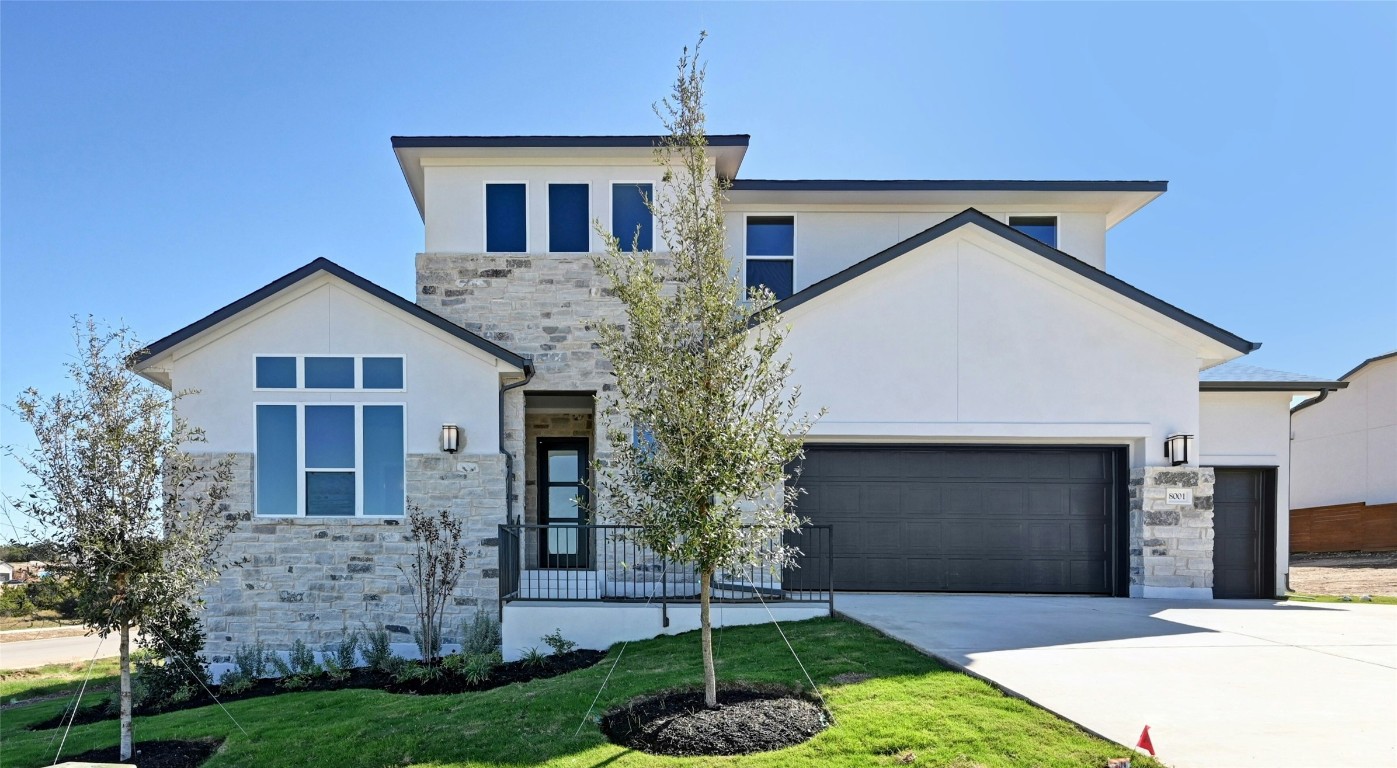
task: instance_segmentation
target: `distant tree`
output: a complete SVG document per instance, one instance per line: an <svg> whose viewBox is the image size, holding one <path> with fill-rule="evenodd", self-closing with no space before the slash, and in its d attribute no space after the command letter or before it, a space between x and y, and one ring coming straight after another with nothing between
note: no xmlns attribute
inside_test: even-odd
<svg viewBox="0 0 1397 768"><path fill-rule="evenodd" d="M187 392L172 395L139 381L126 365L140 349L127 329L103 330L91 319L75 323L79 355L67 368L71 391L45 398L32 387L19 395L14 411L34 432L38 446L27 452L6 449L33 477L24 498L10 503L34 522L33 535L53 552L55 576L69 580L77 593L76 615L100 636L120 635L120 759L128 762L132 753L132 695L130 644L133 628L171 625L197 596L202 584L217 575L216 551L237 518L221 510L232 476L231 458L204 461L186 449L205 440L202 431L191 427L173 411L173 404Z"/></svg>
<svg viewBox="0 0 1397 768"><path fill-rule="evenodd" d="M797 490L787 483L786 466L799 457L813 418L797 414L799 391L788 389L789 359L778 355L786 334L770 292L762 288L747 294L728 261L722 204L725 181L717 177L708 156L703 102L705 69L697 59L703 36L693 50L684 49L672 95L655 108L668 133L657 153L665 184L648 203L669 255L664 261L603 231L608 249L598 262L624 308L624 323L600 326L600 347L614 367L614 397L602 402L602 416L613 453L609 461L596 463L596 484L610 516L617 523L641 526L639 542L674 562L693 563L698 571L705 702L717 707L710 613L713 576L718 569L779 566L794 553L780 544L782 532L797 529L801 522L791 510Z"/></svg>

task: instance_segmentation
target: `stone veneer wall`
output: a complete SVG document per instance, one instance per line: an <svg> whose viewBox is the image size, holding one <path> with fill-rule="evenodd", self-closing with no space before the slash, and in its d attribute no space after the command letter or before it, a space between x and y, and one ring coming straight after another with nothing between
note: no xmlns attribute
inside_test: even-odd
<svg viewBox="0 0 1397 768"><path fill-rule="evenodd" d="M1197 590L1207 590L1210 596L1213 585L1213 494L1215 474L1211 468L1170 467L1132 468L1129 484L1130 496L1130 527L1129 560L1131 596L1205 596ZM1171 488L1187 488L1193 491L1193 506L1170 505L1166 500L1166 491Z"/></svg>
<svg viewBox="0 0 1397 768"><path fill-rule="evenodd" d="M410 643L415 614L409 581L398 569L416 551L404 518L292 518L254 517L243 512L252 508L252 454L235 454L235 475L226 509L243 517L223 545L223 558L245 561L229 569L204 591L208 658L214 662L226 661L239 645L262 640L275 650L285 650L298 638L317 650L363 624L373 627L382 624L394 633L394 641ZM462 621L473 616L478 607L494 612L498 593L498 524L504 520L504 463L502 455L408 454L406 492L410 502L430 511L446 509L463 519L470 561L446 616L446 639L456 638Z"/></svg>

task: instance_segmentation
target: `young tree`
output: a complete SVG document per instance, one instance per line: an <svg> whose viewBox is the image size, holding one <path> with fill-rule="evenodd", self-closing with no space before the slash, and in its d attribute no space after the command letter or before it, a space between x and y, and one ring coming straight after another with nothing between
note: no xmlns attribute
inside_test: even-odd
<svg viewBox="0 0 1397 768"><path fill-rule="evenodd" d="M698 58L702 35L692 54L684 49L672 95L655 108L668 133L656 155L664 170L662 190L648 202L670 258L661 260L604 232L608 249L598 263L624 308L624 323L599 326L600 347L613 365L615 384L612 396L601 403L605 433L614 450L608 462L597 462L595 484L616 523L640 526L639 542L673 562L693 563L700 577L701 637L706 705L717 707L710 613L713 576L718 569L778 567L795 554L781 544L781 533L799 528L801 521L791 510L797 491L788 481L786 466L802 456L802 442L814 420L797 412L799 389L788 388L789 359L778 355L786 334L769 291L757 289L746 295L725 254L724 181L717 177L707 154L703 97L705 70Z"/></svg>
<svg viewBox="0 0 1397 768"><path fill-rule="evenodd" d="M132 629L170 625L185 606L196 599L201 585L220 571L215 559L217 548L238 518L222 509L232 475L231 458L206 462L187 450L204 439L204 435L174 414L173 403L188 392L169 395L138 380L126 365L139 350L127 329L105 330L92 319L75 324L79 355L67 368L72 391L47 398L31 387L19 396L14 412L33 429L38 446L26 453L6 449L33 477L24 498L12 503L36 524L33 532L55 552L54 570L78 589L78 616L102 638L113 632L120 636L120 757L125 762L132 754L132 697L130 650Z"/></svg>
<svg viewBox="0 0 1397 768"><path fill-rule="evenodd" d="M457 586L468 564L468 549L463 545L464 526L462 521L445 510L429 513L408 501L408 522L412 538L416 545L414 555L407 565L399 564L398 569L411 580L411 593L418 624L414 634L423 663L430 666L437 665L443 643L443 627L445 612L454 597Z"/></svg>

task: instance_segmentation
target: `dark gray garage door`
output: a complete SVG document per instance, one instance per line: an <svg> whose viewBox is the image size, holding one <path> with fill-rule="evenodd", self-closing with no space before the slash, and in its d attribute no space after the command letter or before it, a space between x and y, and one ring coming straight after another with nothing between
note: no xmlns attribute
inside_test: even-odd
<svg viewBox="0 0 1397 768"><path fill-rule="evenodd" d="M836 589L854 591L950 591L1111 594L1119 469L1114 449L937 447L915 448L831 447L808 446L800 484L806 491L798 503L798 513L816 524L834 525L834 582Z"/></svg>
<svg viewBox="0 0 1397 768"><path fill-rule="evenodd" d="M1274 596L1274 527L1271 523L1274 516L1275 470L1252 468L1217 468L1214 495L1214 598L1258 598Z"/></svg>

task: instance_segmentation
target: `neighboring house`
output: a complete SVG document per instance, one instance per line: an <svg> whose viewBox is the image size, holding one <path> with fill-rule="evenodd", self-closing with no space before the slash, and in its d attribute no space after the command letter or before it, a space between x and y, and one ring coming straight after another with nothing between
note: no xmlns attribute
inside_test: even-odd
<svg viewBox="0 0 1397 768"><path fill-rule="evenodd" d="M1274 596L1284 590L1289 397L1333 387L1333 382L1234 375L1200 383L1200 375L1259 347L1110 274L1105 234L1167 189L1156 181L799 181L743 179L738 173L748 138L710 136L714 173L732 181L726 209L733 270L774 290L792 330L787 345L806 407L830 409L809 437L799 512L816 526L797 538L806 554L797 570L721 575L722 622L765 621L764 600L791 617L827 612L828 589L1055 593L1202 598ZM413 303L321 258L151 345L136 371L165 387L199 392L180 401L180 414L208 432L202 450L236 456L238 471L228 513L251 512L227 541L231 554L249 559L207 591L210 653L222 658L243 641L326 643L346 628L379 621L407 639L413 609L397 567L412 548L402 524L406 503L451 510L468 522L470 567L450 620L501 607L508 655L556 627L587 647L694 627L691 573L625 548L584 503L589 462L609 455L593 399L608 396L610 371L589 325L621 316L592 258L603 246L593 220L646 249L663 244L642 199L664 191L651 137L395 137L392 145L426 228Z"/></svg>
<svg viewBox="0 0 1397 768"><path fill-rule="evenodd" d="M1303 402L1294 407L1291 420L1293 469L1291 484L1292 552L1397 549L1397 350L1368 359L1338 379L1347 387Z"/></svg>
<svg viewBox="0 0 1397 768"><path fill-rule="evenodd" d="M15 567L8 563L0 562L0 585L15 579L14 575Z"/></svg>

